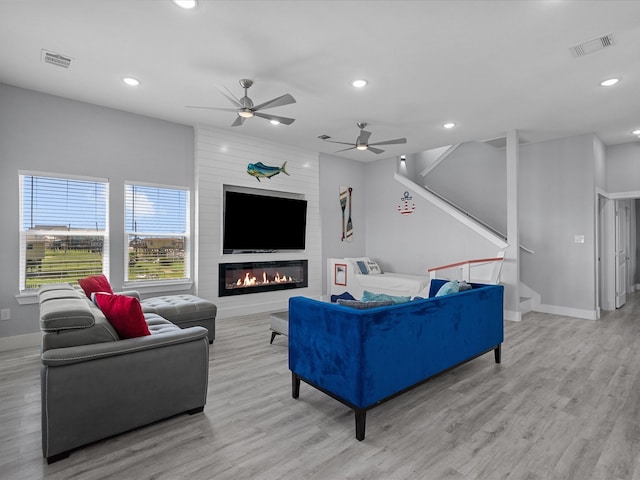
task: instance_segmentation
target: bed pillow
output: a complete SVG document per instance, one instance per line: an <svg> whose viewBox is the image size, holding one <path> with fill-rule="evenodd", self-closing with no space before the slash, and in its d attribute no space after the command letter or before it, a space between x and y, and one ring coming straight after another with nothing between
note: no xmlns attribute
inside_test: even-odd
<svg viewBox="0 0 640 480"><path fill-rule="evenodd" d="M468 283L465 281L460 281L458 284L459 288L459 292L467 291L472 289L472 286Z"/></svg>
<svg viewBox="0 0 640 480"><path fill-rule="evenodd" d="M358 260L356 263L361 274L368 274L369 272L367 264L365 261Z"/></svg>
<svg viewBox="0 0 640 480"><path fill-rule="evenodd" d="M367 269L369 274L383 274L382 270L378 264L375 261L369 260L367 262Z"/></svg>
<svg viewBox="0 0 640 480"><path fill-rule="evenodd" d="M379 264L368 257L354 257L352 258L346 258L343 260L350 262L353 266L355 274L382 274L383 272Z"/></svg>
<svg viewBox="0 0 640 480"><path fill-rule="evenodd" d="M93 296L94 301L117 332L121 339L132 338L150 335L151 334L146 323L139 300L137 298L128 296L111 294L102 292L95 292Z"/></svg>
<svg viewBox="0 0 640 480"><path fill-rule="evenodd" d="M353 269L356 274L360 274L363 273L360 268L359 263L359 262L363 262L366 267L368 261L370 261L371 260L367 257L347 257L343 259L351 264ZM367 267L367 271L365 274L369 273L368 272L368 268Z"/></svg>
<svg viewBox="0 0 640 480"><path fill-rule="evenodd" d="M367 309L393 305L394 304L390 300L382 301L367 301L351 300L339 299L337 303L340 305L360 309Z"/></svg>
<svg viewBox="0 0 640 480"><path fill-rule="evenodd" d="M396 296L385 294L379 293L375 293L365 290L363 293L361 300L364 302L369 302L390 301L394 304L399 304L409 302L412 298L409 296Z"/></svg>
<svg viewBox="0 0 640 480"><path fill-rule="evenodd" d="M94 275L83 278L78 279L79 284L87 296L87 297L91 298L91 294L95 292L104 292L112 294L113 292L108 279L102 274Z"/></svg>
<svg viewBox="0 0 640 480"><path fill-rule="evenodd" d="M438 297L454 293L458 293L459 291L459 286L458 281L449 281L442 285L434 297Z"/></svg>

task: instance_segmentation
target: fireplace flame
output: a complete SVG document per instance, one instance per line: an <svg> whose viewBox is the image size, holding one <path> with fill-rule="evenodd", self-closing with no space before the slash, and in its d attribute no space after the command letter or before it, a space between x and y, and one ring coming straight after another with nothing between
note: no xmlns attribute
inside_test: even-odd
<svg viewBox="0 0 640 480"><path fill-rule="evenodd" d="M282 275L277 271L271 281L268 276L266 271L263 271L261 276L263 277L260 283L257 277L253 275L252 276L252 272L245 272L243 277L240 278L232 284L237 288L242 287L249 287L261 285L267 285L273 283L287 283L296 282L292 276Z"/></svg>

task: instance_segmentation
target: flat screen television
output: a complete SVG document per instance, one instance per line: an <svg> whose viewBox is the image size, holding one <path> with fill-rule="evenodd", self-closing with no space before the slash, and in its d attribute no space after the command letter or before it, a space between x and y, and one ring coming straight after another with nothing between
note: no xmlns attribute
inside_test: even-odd
<svg viewBox="0 0 640 480"><path fill-rule="evenodd" d="M281 196L276 192L269 194L261 194L231 191L226 190L224 200L223 229L223 253L238 253L267 252L287 250L305 250L307 201L303 199L289 198Z"/></svg>

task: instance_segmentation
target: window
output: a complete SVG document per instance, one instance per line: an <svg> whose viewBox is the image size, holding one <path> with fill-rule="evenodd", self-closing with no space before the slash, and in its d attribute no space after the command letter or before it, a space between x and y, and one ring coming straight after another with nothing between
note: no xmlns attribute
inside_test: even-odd
<svg viewBox="0 0 640 480"><path fill-rule="evenodd" d="M43 284L64 282L77 283L77 279L90 275L103 273L108 276L108 230L107 226L108 202L108 183L104 180L21 173L19 177L20 187L20 291L37 289Z"/></svg>
<svg viewBox="0 0 640 480"><path fill-rule="evenodd" d="M181 188L152 186L137 184L125 184L125 217L126 247L128 251L126 271L126 280L131 282L140 281L163 281L189 278L189 190Z"/></svg>

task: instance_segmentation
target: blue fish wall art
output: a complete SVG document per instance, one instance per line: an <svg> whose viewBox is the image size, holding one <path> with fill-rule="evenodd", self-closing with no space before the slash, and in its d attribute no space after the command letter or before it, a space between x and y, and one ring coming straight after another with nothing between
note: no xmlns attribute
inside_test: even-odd
<svg viewBox="0 0 640 480"><path fill-rule="evenodd" d="M247 173L255 177L259 182L261 177L271 178L281 172L287 175L289 175L285 168L287 162L285 161L281 167L268 166L260 162L254 164L252 163L248 164L247 169Z"/></svg>

